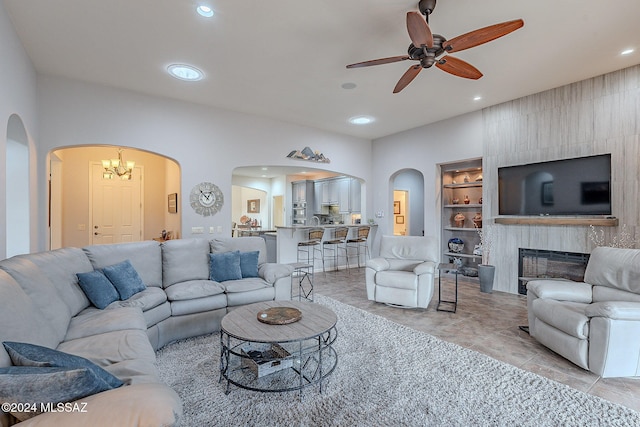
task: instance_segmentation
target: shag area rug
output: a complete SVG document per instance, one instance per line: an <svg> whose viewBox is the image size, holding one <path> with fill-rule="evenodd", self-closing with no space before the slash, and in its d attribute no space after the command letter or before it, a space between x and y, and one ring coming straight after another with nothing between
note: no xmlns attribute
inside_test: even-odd
<svg viewBox="0 0 640 427"><path fill-rule="evenodd" d="M225 395L226 383L219 383L219 334L187 339L168 345L157 353L157 363L162 379L179 394L183 401L184 411L180 426L493 426L640 426L640 413L488 357L326 297L316 296L316 302L332 309L338 316L338 339L334 345L338 354L338 364L334 372L324 381L322 395L316 385L305 388L300 399L298 392L276 393L262 393L231 387L231 393Z"/></svg>

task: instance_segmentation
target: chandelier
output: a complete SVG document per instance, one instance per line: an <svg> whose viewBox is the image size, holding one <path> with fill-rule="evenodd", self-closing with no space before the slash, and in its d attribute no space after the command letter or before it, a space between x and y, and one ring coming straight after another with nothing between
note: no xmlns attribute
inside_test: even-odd
<svg viewBox="0 0 640 427"><path fill-rule="evenodd" d="M103 175L103 179L113 179L114 176L120 177L123 180L131 180L132 175L132 171L135 165L135 161L124 161L122 154L124 150L120 147L118 150L118 159L102 160L102 164L104 169Z"/></svg>

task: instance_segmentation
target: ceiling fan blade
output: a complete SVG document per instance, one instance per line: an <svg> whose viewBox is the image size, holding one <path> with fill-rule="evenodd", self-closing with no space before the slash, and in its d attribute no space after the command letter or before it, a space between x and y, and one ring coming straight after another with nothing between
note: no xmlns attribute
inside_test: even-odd
<svg viewBox="0 0 640 427"><path fill-rule="evenodd" d="M442 58L435 63L436 67L448 73L452 74L456 76L475 80L480 78L484 75L480 71L470 64L462 60L452 56L446 56Z"/></svg>
<svg viewBox="0 0 640 427"><path fill-rule="evenodd" d="M378 65L386 64L395 62L399 62L405 60L410 59L410 57L406 55L402 56L398 56L378 59L372 60L351 64L346 66L346 68L355 68L371 66Z"/></svg>
<svg viewBox="0 0 640 427"><path fill-rule="evenodd" d="M455 52L471 48L491 41L508 34L520 28L524 25L524 21L521 19L509 21L485 27L459 36L445 42L443 48L448 52Z"/></svg>
<svg viewBox="0 0 640 427"><path fill-rule="evenodd" d="M396 85L393 91L394 94L399 92L405 88L420 72L422 69L422 65L414 65L407 70L400 79Z"/></svg>
<svg viewBox="0 0 640 427"><path fill-rule="evenodd" d="M433 47L433 35L426 21L418 12L412 11L407 13L407 30L414 46L418 47L425 46L430 48Z"/></svg>

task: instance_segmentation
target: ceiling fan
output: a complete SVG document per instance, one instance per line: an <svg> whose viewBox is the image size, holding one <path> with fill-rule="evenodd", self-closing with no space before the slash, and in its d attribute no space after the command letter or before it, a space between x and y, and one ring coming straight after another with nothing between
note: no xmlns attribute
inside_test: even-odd
<svg viewBox="0 0 640 427"><path fill-rule="evenodd" d="M443 54L456 52L471 48L491 41L508 34L522 27L525 22L521 19L513 20L489 26L469 32L449 40L438 34L433 34L428 24L429 15L433 12L437 0L420 0L418 7L425 19L416 11L407 12L407 29L412 42L409 46L407 55L376 59L347 65L347 68L357 68L403 61L408 59L420 62L410 67L399 80L392 93L397 93L404 89L420 72L424 68L429 68L434 65L440 69L456 76L471 79L479 79L483 74L471 64L450 55L442 56Z"/></svg>

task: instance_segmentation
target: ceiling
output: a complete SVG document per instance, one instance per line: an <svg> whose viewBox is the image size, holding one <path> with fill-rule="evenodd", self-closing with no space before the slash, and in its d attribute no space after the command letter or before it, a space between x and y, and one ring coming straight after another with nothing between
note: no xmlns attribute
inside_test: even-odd
<svg viewBox="0 0 640 427"><path fill-rule="evenodd" d="M518 18L524 19L525 27L493 42L454 54L483 71L484 77L476 81L453 76L433 67L423 71L402 93L392 94L393 87L412 61L348 70L346 64L405 54L410 42L405 25L406 11L417 10L418 0L273 0L269 1L207 0L115 0L103 1L69 0L3 0L14 26L38 73L57 75L257 115L369 139L374 139L640 63L640 0L619 0L609 3L592 0L440 0L429 20L432 31L449 38L489 25ZM194 65L206 73L200 82L182 82L167 75L166 66L178 62ZM217 12L213 18L205 19L195 13L196 5L206 2ZM365 126L354 126L346 120L357 115L372 115L377 121ZM619 56L621 49L636 47L635 54ZM342 89L343 83L356 83L355 89ZM472 101L478 94L483 100Z"/></svg>

